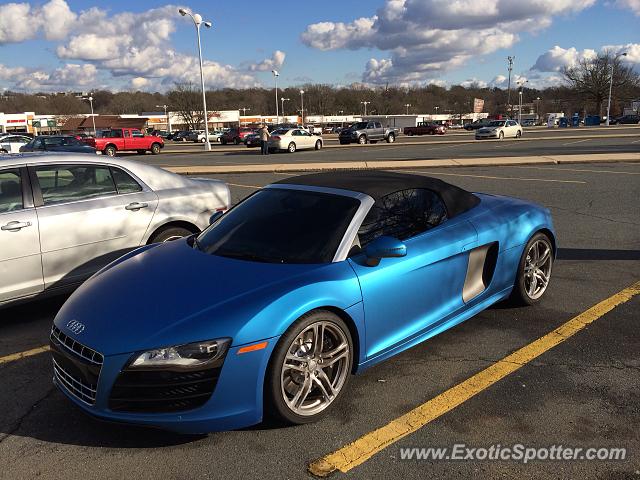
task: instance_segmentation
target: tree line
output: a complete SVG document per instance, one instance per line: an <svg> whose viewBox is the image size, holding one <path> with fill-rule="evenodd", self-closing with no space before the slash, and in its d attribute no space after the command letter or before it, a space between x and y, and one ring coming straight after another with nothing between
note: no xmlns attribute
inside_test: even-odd
<svg viewBox="0 0 640 480"><path fill-rule="evenodd" d="M324 84L305 84L278 90L279 97L290 99L284 103L284 113L288 115L299 113L301 106L300 89L304 90L304 107L306 115L346 115L363 113L362 102L367 101L367 113L380 115L410 113L428 114L435 113L464 114L472 111L474 98L484 99L484 111L492 114L508 113L507 89L476 85L443 87L435 85L408 87L393 86L373 87L358 84L339 88ZM620 115L625 104L640 97L640 76L631 67L621 63L619 58L606 51L594 59L583 60L577 65L562 72L565 80L563 85L541 89L522 87L523 103L533 104L540 115L552 112L606 115L606 100L608 96L610 73L613 65L614 75L611 115ZM102 114L135 114L163 111L158 105L167 105L170 111L183 112L185 123L196 125L202 122L201 94L196 84L177 84L167 93L152 93L136 91L116 92L101 90L91 92L95 112ZM30 94L6 92L0 98L0 112L13 113L32 111L39 113L69 115L90 112L89 101L67 94ZM247 115L275 115L275 89L256 88L242 89L224 88L205 92L209 111L245 109ZM518 105L518 86L512 85L511 103Z"/></svg>

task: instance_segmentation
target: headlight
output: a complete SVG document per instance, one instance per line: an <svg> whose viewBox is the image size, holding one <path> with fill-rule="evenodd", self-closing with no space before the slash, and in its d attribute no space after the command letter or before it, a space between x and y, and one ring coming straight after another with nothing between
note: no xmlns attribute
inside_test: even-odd
<svg viewBox="0 0 640 480"><path fill-rule="evenodd" d="M186 370L201 368L222 358L226 353L231 342L230 338L224 338L215 340L198 342L149 350L138 354L128 367L132 369L169 368L188 369Z"/></svg>

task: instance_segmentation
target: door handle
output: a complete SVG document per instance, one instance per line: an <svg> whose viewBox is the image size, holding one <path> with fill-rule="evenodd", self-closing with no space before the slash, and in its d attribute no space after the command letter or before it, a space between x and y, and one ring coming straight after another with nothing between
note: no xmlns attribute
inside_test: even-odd
<svg viewBox="0 0 640 480"><path fill-rule="evenodd" d="M125 207L126 210L135 211L139 210L143 208L147 208L149 204L145 203L134 202L129 204Z"/></svg>
<svg viewBox="0 0 640 480"><path fill-rule="evenodd" d="M29 222L12 221L1 227L0 226L0 230L5 231L18 231L24 228L31 226L32 224L33 223Z"/></svg>

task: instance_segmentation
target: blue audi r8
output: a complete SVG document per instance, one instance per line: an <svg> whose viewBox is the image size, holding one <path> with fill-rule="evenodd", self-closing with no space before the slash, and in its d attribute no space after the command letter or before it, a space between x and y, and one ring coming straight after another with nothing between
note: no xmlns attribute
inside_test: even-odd
<svg viewBox="0 0 640 480"><path fill-rule="evenodd" d="M295 424L318 420L345 391L350 376L450 328L507 297L528 305L538 302L547 289L556 252L555 235L549 210L515 198L469 192L434 178L379 171L307 174L263 187L213 222L204 232L186 239L141 247L110 264L81 286L60 309L51 331L54 382L69 399L87 413L106 420L158 427L185 433L198 433L243 427L258 423L268 414Z"/></svg>

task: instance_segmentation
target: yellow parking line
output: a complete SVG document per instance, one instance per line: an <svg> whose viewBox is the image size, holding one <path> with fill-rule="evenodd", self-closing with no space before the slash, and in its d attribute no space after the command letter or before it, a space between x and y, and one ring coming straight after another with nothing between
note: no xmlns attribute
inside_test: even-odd
<svg viewBox="0 0 640 480"><path fill-rule="evenodd" d="M0 358L0 364L8 363L39 354L45 352L49 350L49 346L46 345L29 350L8 355Z"/></svg>
<svg viewBox="0 0 640 480"><path fill-rule="evenodd" d="M313 475L324 477L338 470L344 473L361 464L380 451L450 411L574 335L619 305L627 302L636 295L640 294L640 281L639 281L595 305L549 333L518 350L464 381L380 428L365 435L353 442L311 463L308 468Z"/></svg>
<svg viewBox="0 0 640 480"><path fill-rule="evenodd" d="M462 174L458 174L438 172L434 172L428 171L429 175L457 176L462 177L482 178L487 179L509 180L528 181L548 182L555 183L569 183L586 184L586 181L568 180L545 179L533 178L509 177L505 177L482 175ZM414 173L418 173L423 174L428 172L413 171L409 170L402 170L402 172Z"/></svg>

